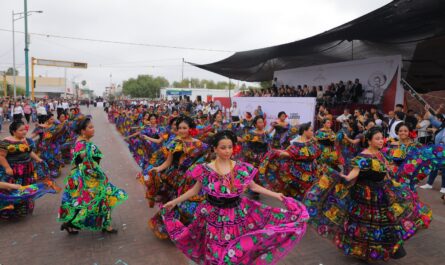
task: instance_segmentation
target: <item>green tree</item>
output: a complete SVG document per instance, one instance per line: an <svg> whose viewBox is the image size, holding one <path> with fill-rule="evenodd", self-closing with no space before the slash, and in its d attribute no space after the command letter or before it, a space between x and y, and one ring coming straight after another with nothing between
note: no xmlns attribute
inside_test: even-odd
<svg viewBox="0 0 445 265"><path fill-rule="evenodd" d="M6 71L6 75L9 76L13 76L14 74L13 70L15 69L11 67L9 67ZM18 76L19 74L19 72L16 68L15 72L15 76Z"/></svg>
<svg viewBox="0 0 445 265"><path fill-rule="evenodd" d="M174 81L172 85L172 86L178 88L188 88L190 82L190 87L193 88L197 88L218 89L226 89L229 87L229 83L224 81L216 82L212 80L200 79L196 78L192 78L190 79L185 79L181 81ZM230 85L230 89L234 89L236 84L231 82Z"/></svg>
<svg viewBox="0 0 445 265"><path fill-rule="evenodd" d="M123 89L122 91L124 95L130 95L131 97L142 98L157 98L160 94L160 88L169 86L168 80L163 77L154 77L150 75L139 75L136 79L132 78L128 80L123 82Z"/></svg>
<svg viewBox="0 0 445 265"><path fill-rule="evenodd" d="M272 87L272 81L263 81L261 82L260 83L260 87L263 89L267 89Z"/></svg>

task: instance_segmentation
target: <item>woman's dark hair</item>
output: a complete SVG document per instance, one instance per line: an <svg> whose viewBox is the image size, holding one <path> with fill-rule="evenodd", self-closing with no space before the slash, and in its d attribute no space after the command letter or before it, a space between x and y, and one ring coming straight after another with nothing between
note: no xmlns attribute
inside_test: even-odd
<svg viewBox="0 0 445 265"><path fill-rule="evenodd" d="M148 118L149 120L153 117L155 117L157 120L158 116L156 114L152 113L151 113Z"/></svg>
<svg viewBox="0 0 445 265"><path fill-rule="evenodd" d="M311 127L311 122L309 122L301 124L299 128L299 132L298 132L300 136Z"/></svg>
<svg viewBox="0 0 445 265"><path fill-rule="evenodd" d="M248 116L252 117L252 116L251 112L246 112L246 116Z"/></svg>
<svg viewBox="0 0 445 265"><path fill-rule="evenodd" d="M367 132L365 136L365 138L368 142L369 141L373 138L373 136L379 133L383 134L382 130L378 127L374 127L367 131Z"/></svg>
<svg viewBox="0 0 445 265"><path fill-rule="evenodd" d="M283 111L280 111L278 114L278 118L280 118L280 116L284 114L285 115L287 114Z"/></svg>
<svg viewBox="0 0 445 265"><path fill-rule="evenodd" d="M91 122L91 119L88 117L85 118L80 120L77 125L75 129L75 132L80 135L82 130L85 130L90 122Z"/></svg>
<svg viewBox="0 0 445 265"><path fill-rule="evenodd" d="M48 113L43 119L43 122L47 122L50 118L54 116L52 113Z"/></svg>
<svg viewBox="0 0 445 265"><path fill-rule="evenodd" d="M228 139L231 140L233 145L236 145L237 141L237 139L236 134L229 130L225 130L217 133L213 136L211 143L214 148L216 148L217 147L219 142L224 139Z"/></svg>
<svg viewBox="0 0 445 265"><path fill-rule="evenodd" d="M57 117L58 120L60 120L60 118L62 115L66 117L67 115L64 113L60 113Z"/></svg>
<svg viewBox="0 0 445 265"><path fill-rule="evenodd" d="M222 116L222 112L223 111L219 110L215 112L212 117L212 120L215 121L218 114L221 114Z"/></svg>
<svg viewBox="0 0 445 265"><path fill-rule="evenodd" d="M379 119L383 120L383 118L384 118L382 113L378 112L375 113L375 114Z"/></svg>
<svg viewBox="0 0 445 265"><path fill-rule="evenodd" d="M332 120L326 118L321 121L321 125L324 126L326 123L327 122Z"/></svg>
<svg viewBox="0 0 445 265"><path fill-rule="evenodd" d="M178 118L179 117L176 117L174 118L169 121L169 125L170 127L174 124L176 124L176 122Z"/></svg>
<svg viewBox="0 0 445 265"><path fill-rule="evenodd" d="M25 125L24 122L20 121L15 121L11 123L9 127L9 131L12 136L20 127Z"/></svg>
<svg viewBox="0 0 445 265"><path fill-rule="evenodd" d="M411 132L411 128L410 127L407 123L403 122L400 122L400 123L396 125L395 130L395 131L397 135L401 127L407 127L409 132Z"/></svg>
<svg viewBox="0 0 445 265"><path fill-rule="evenodd" d="M184 115L185 116L181 116L177 118L176 122L176 126L179 127L179 124L184 122L185 123L189 126L190 129L196 128L196 125L193 119L189 117Z"/></svg>
<svg viewBox="0 0 445 265"><path fill-rule="evenodd" d="M261 119L264 121L264 117L259 115L255 116L255 117L252 122L253 125L256 126L258 120Z"/></svg>

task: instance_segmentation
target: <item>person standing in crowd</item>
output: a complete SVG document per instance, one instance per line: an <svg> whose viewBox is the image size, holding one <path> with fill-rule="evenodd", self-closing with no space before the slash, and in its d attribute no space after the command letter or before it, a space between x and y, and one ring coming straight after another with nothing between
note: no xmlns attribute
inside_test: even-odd
<svg viewBox="0 0 445 265"><path fill-rule="evenodd" d="M47 114L47 109L45 107L43 102L39 102L37 106L37 113L38 123L41 124L45 123L46 118Z"/></svg>
<svg viewBox="0 0 445 265"><path fill-rule="evenodd" d="M48 103L47 106L48 104L48 109L47 111L52 113L55 109L55 102L51 100L50 99Z"/></svg>
<svg viewBox="0 0 445 265"><path fill-rule="evenodd" d="M431 115L430 111L429 113L430 106L426 106L425 109L426 112L425 117L428 118L432 125L435 129L434 143L437 145L441 144L445 144L445 114L437 114L437 116ZM426 184L419 188L426 189L433 189L433 184L438 174L439 169L435 169L429 176ZM441 186L440 193L444 194L441 198L445 201L445 168L441 167L440 169L442 173L442 181ZM435 113L441 113L444 108L443 103Z"/></svg>
<svg viewBox="0 0 445 265"><path fill-rule="evenodd" d="M111 183L99 164L103 156L100 150L91 140L95 133L94 126L90 118L85 117L77 123L76 132L79 136L73 149L73 158L72 163L74 167L65 182L66 184L59 212L58 221L63 223L59 229L66 230L70 235L74 234L78 234L80 229L86 229L94 231L100 231L113 234L118 232L112 227L111 220L111 212L113 208L125 201L128 197L125 191L116 187Z"/></svg>
<svg viewBox="0 0 445 265"><path fill-rule="evenodd" d="M416 114L413 110L409 109L404 120L407 125L412 129L415 129L417 124L417 118L415 116Z"/></svg>
<svg viewBox="0 0 445 265"><path fill-rule="evenodd" d="M65 98L62 103L62 107L63 111L64 114L68 114L68 113L70 106L67 100Z"/></svg>
<svg viewBox="0 0 445 265"><path fill-rule="evenodd" d="M60 101L54 101L56 102L56 106L57 116L59 117L63 112L62 100L58 100Z"/></svg>
<svg viewBox="0 0 445 265"><path fill-rule="evenodd" d="M175 244L188 258L200 264L274 264L284 257L302 238L305 233L308 214L304 205L279 193L268 190L255 183L253 179L257 173L257 169L250 164L232 160L233 149L237 142L235 134L230 131L221 131L214 136L212 144L216 158L209 163L193 166L187 171L185 178L193 179L196 183L191 189L179 197L165 204L161 213L168 233ZM206 195L206 200L200 203L195 212L193 221L186 227L171 210L177 205L194 197L199 194L202 189ZM241 196L247 188L251 190L283 202L286 209L273 208Z"/></svg>
<svg viewBox="0 0 445 265"><path fill-rule="evenodd" d="M229 113L230 111L231 121L234 122L238 122L239 124L240 120L240 111L237 105L237 102L233 102L232 106L231 107Z"/></svg>
<svg viewBox="0 0 445 265"><path fill-rule="evenodd" d="M389 130L389 137L393 139L397 139L397 137L396 128L399 123L403 122L404 116L405 116L403 112L397 111L396 110L394 117L394 121L390 123Z"/></svg>
<svg viewBox="0 0 445 265"><path fill-rule="evenodd" d="M417 122L416 128L418 133L417 137L418 137L417 141L420 143L425 144L429 143L432 139L431 135L428 131L428 129L431 124L431 123L427 117L428 117L426 112L425 115L422 116L418 114L416 114Z"/></svg>
<svg viewBox="0 0 445 265"><path fill-rule="evenodd" d="M11 111L11 117L13 117L13 121L21 121L24 115L24 112L22 106L21 106L19 101L18 101L16 102L15 102L14 106Z"/></svg>
<svg viewBox="0 0 445 265"><path fill-rule="evenodd" d="M359 80L360 79L356 78L353 85L351 90L352 92L352 102L355 103L359 103L359 101L363 94L363 89L362 85Z"/></svg>
<svg viewBox="0 0 445 265"><path fill-rule="evenodd" d="M337 117L336 120L338 122L341 124L343 124L343 123L351 118L351 115L348 108L345 108L343 114Z"/></svg>
<svg viewBox="0 0 445 265"><path fill-rule="evenodd" d="M30 119L32 114L32 108L28 101L29 100L26 100L23 107L23 113L24 111L25 118L28 124L30 123Z"/></svg>

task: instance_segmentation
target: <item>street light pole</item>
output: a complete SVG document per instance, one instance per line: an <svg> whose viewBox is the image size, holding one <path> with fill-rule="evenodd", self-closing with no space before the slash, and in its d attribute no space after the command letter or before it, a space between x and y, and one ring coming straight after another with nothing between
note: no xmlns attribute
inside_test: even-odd
<svg viewBox="0 0 445 265"><path fill-rule="evenodd" d="M28 17L27 4L27 0L24 0L24 11L25 31L25 73L26 93L26 98L29 98L29 92L30 94L29 87L29 68L28 51L29 53L28 44Z"/></svg>
<svg viewBox="0 0 445 265"><path fill-rule="evenodd" d="M14 11L12 11L12 30L13 48L13 83L14 99L17 97L16 92L16 72L15 55L15 25L14 27L15 22L14 15Z"/></svg>
<svg viewBox="0 0 445 265"><path fill-rule="evenodd" d="M27 0L25 0L25 10L23 13L19 12L20 13L14 13L14 11L12 11L12 23L13 45L13 69L14 91L14 98L16 98L16 78L17 72L16 74L15 49L15 21L16 21L23 18L25 19L25 54L26 76L26 95L28 98L29 94L29 75L28 54L28 39L27 26L27 22L28 12L30 16L33 13L43 13L43 11L27 11ZM14 17L19 16L18 19Z"/></svg>

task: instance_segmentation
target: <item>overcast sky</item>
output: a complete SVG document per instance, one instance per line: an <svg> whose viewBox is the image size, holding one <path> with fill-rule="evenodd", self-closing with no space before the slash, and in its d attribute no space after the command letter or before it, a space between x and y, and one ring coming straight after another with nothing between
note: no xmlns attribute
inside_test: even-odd
<svg viewBox="0 0 445 265"><path fill-rule="evenodd" d="M302 39L322 32L347 22L387 4L390 0L277 0L273 1L253 0L160 0L156 1L144 0L57 0L28 0L28 10L43 10L44 14L34 14L28 18L29 32L95 39L208 49L232 51L239 51L265 47ZM183 57L187 61L198 63L210 63L226 58L234 53L228 52L215 52L102 43L37 36L31 36L30 55L36 58L87 62L89 66L87 70L68 69L68 79L78 81L85 80L99 96L111 82L117 83L140 74L160 75L166 77L170 82L181 79L181 62ZM13 0L0 0L0 29L12 30L11 11L23 12L23 1ZM12 66L12 33L0 31L0 71ZM229 81L224 77L187 65L184 69L184 78L193 77ZM24 62L24 35L16 32L16 65L21 75L25 73ZM37 66L35 74L53 77L63 77L64 69ZM24 19L15 22L16 31L24 32Z"/></svg>

